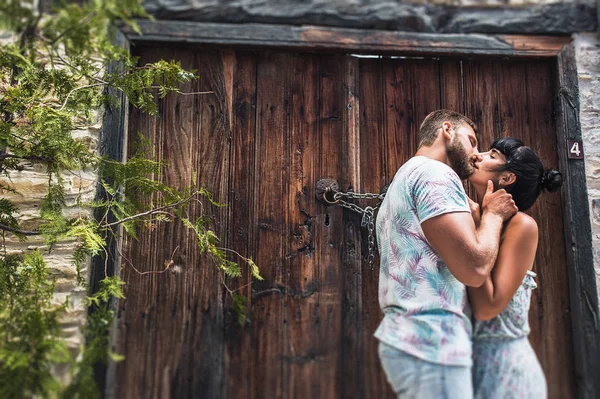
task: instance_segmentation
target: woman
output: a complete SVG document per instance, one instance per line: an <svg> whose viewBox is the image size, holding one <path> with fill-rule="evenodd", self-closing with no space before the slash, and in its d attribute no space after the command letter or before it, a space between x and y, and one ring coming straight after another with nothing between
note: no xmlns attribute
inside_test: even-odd
<svg viewBox="0 0 600 399"><path fill-rule="evenodd" d="M475 320L473 334L473 385L475 398L545 398L547 394L546 380L539 362L527 338L529 333L528 314L531 292L536 286L532 270L538 242L538 227L534 219L523 212L532 206L542 190L555 191L562 185L561 173L555 170L545 170L538 156L519 140L512 138L502 138L494 141L489 151L480 155L475 163L475 171L469 180L481 201L485 193L488 180L493 180L495 190L503 188L512 195L520 211L504 224L498 258L490 276L481 287L468 289L469 297ZM481 204L472 203L473 214L477 224Z"/></svg>

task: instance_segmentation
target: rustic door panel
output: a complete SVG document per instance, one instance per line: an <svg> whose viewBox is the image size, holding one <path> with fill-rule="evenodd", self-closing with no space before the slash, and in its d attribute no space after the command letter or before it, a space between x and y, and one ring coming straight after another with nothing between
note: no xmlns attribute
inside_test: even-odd
<svg viewBox="0 0 600 399"><path fill-rule="evenodd" d="M454 110L465 114L465 87L462 74L462 63L460 60L448 59L439 60L440 66L440 104L442 108Z"/></svg>
<svg viewBox="0 0 600 399"><path fill-rule="evenodd" d="M479 128L480 150L487 149L495 137L510 136L520 138L538 153L547 167L558 165L555 130L553 118L553 83L552 64L540 61L498 61L492 62L463 62L467 107ZM534 270L537 274L538 289L533 292L530 319L532 332L529 339L540 359L548 381L549 394L554 397L571 397L574 391L573 378L573 362L571 346L562 344L571 341L571 334L566 263L562 221L562 206L559 194L542 194L535 205L527 212L538 221L540 235Z"/></svg>
<svg viewBox="0 0 600 399"><path fill-rule="evenodd" d="M341 382L341 396L350 398L360 396L365 396L365 372L356 365L364 364L365 336L363 317L361 236L359 215L344 208L342 215L343 231L343 237L340 241L341 256L340 261L341 268L340 272L343 280L342 314L343 320L342 324L341 361ZM344 100L343 107L340 113L344 127L340 149L343 161L344 177L340 183L342 189L351 190L357 190L360 186L360 114L361 110L359 97L360 91L360 64L358 59L353 57L345 57L345 73L343 85ZM319 209L320 204L316 204L316 214L322 213Z"/></svg>
<svg viewBox="0 0 600 399"><path fill-rule="evenodd" d="M283 395L285 383L282 362L284 341L282 325L283 319L283 302L285 274L288 269L285 255L289 250L288 228L290 219L288 190L289 186L289 154L290 137L287 133L290 127L288 118L291 83L290 55L285 53L275 53L267 52L259 55L257 63L256 148L256 163L254 167L254 197L252 203L254 217L249 228L254 230L251 250L261 268L261 273L265 280L253 283L252 303L253 321L249 328L251 335L252 366L250 370L250 397L262 397L263 393L269 393L275 397Z"/></svg>
<svg viewBox="0 0 600 399"><path fill-rule="evenodd" d="M253 225L254 211L253 202L255 186L256 140L255 136L256 124L256 57L254 53L235 52L234 56L232 80L232 121L231 144L231 164L239 166L230 168L229 204L226 208L229 212L227 242L228 247L244 256L254 256L255 243ZM225 311L227 329L224 328L225 345L224 366L225 373L223 397L238 398L245 397L249 391L250 372L252 361L250 341L251 336L247 332L247 327L238 326L235 315L230 311ZM242 268L243 278L229 282L228 287L251 301L252 287L246 283L252 278L249 268ZM231 295L225 297L225 309L232 309Z"/></svg>
<svg viewBox="0 0 600 399"><path fill-rule="evenodd" d="M390 135L386 133L386 128L384 123L393 111L386 108L386 84L389 78L382 59L364 59L360 61L359 78L360 131L359 135L360 151L360 185L355 189L360 192L379 193L384 186L389 183L390 178L386 170L388 154L398 163L402 162L388 141ZM378 268L371 267L363 255L361 270L362 296L363 300L360 318L363 336L364 395L375 397L388 397L393 394L387 383L378 358L377 342L372 336L382 318L382 314L377 301L372 299L378 298ZM362 254L368 254L368 236L362 228ZM409 79L400 78L406 87L410 88ZM402 99L403 104L407 101Z"/></svg>
<svg viewBox="0 0 600 399"><path fill-rule="evenodd" d="M186 96L171 95L165 102L163 117L166 126L181 126L181 131L175 131L165 139L168 143L173 143L170 139L173 135L182 134L186 126L191 133L189 141L182 141L180 148L174 148L170 155L163 158L170 166L168 170L186 175L186 179L197 187L201 185L211 191L216 198L225 200L229 185L229 157L228 138L230 134L230 102L226 94L231 92L227 73L231 66L227 55L217 51L209 51L199 54L188 51L182 61L188 59L193 61L189 67L206 72L192 86L190 92L212 91L214 95ZM204 256L197 255L195 236L189 231L186 243L190 256L180 260L186 269L195 269L182 295L189 313L170 319L173 331L178 331L177 321L181 320L188 329L183 340L181 359L172 361L177 365L173 375L170 396L174 398L196 396L198 392L207 392L206 395L219 395L222 389L223 375L223 294L222 287L213 283L219 279L216 266ZM226 239L227 213L226 208L213 208L206 199L190 205L189 213L192 220L201 215L203 210L211 208L216 234ZM187 150L190 154L192 168L172 163L175 158ZM170 119L168 115L192 104L194 106L176 121Z"/></svg>
<svg viewBox="0 0 600 399"><path fill-rule="evenodd" d="M344 172L341 144L341 139L344 132L343 115L345 103L343 85L345 67L343 57L328 56L321 58L311 56L305 61L300 57L295 58L300 70L302 63L308 62L304 84L299 80L293 91L293 98L299 102L297 107L292 100L293 108L291 114L295 120L303 114L307 122L304 127L290 132L295 142L303 141L302 149L295 146L290 149L299 156L295 172L296 188L290 198L293 203L289 210L300 223L291 227L290 235L299 227L306 229L307 216L311 218L309 223L310 247L305 250L297 246L289 258L290 273L287 283L289 288L297 286L299 292L292 289L285 297L285 311L287 336L283 361L289 383L288 394L297 397L338 397L340 393L340 381L337 377L341 371L340 354L342 318L342 285L339 249L343 239L342 209L332 209L330 213L317 215L310 189L315 179L321 176L343 176ZM294 282L293 270L297 267L309 273ZM327 384L305 384L315 380L329 381ZM321 248L318 252L312 248ZM293 324L288 323L294 318Z"/></svg>
<svg viewBox="0 0 600 399"><path fill-rule="evenodd" d="M121 277L136 289L127 291L127 298L120 301L117 316L119 321L118 328L118 334L119 340L116 346L117 353L139 353L134 360L136 366L122 370L115 375L115 391L132 397L138 394L145 378L152 379L152 365L153 349L159 329L152 329L151 325L156 325L156 312L144 314L145 309L152 310L152 305L145 304L145 297L149 296L152 290L152 280L148 274L143 278L132 268L145 269L158 266L149 264L150 260L158 258L145 256L144 255L148 248L156 248L155 242L159 237L155 235L140 234L136 246L130 248L121 260ZM130 137L134 137L140 132L145 132L146 136L151 144L152 156L158 158L156 140L158 125L158 120L154 118L149 118L139 111L132 108L128 126ZM141 339L129 333L131 327L138 330L146 330L147 334ZM140 63L151 62L156 55L147 51L140 59ZM136 369L149 367L147 375L139 375ZM135 150L132 139L128 144L128 153L132 154ZM143 260L144 264L136 261L139 259ZM131 382L124 385L124 381ZM132 262L136 262L134 267Z"/></svg>
<svg viewBox="0 0 600 399"><path fill-rule="evenodd" d="M283 331L285 340L281 367L288 385L288 391L297 396L303 393L313 397L319 396L319 386L307 386L304 382L316 379L321 368L310 366L314 363L321 365L324 361L326 352L318 341L322 327L318 296L319 288L319 269L314 248L318 239L313 233L314 225L321 222L313 216L312 202L306 189L307 184L314 179L319 167L318 160L310 155L318 152L319 138L319 129L320 67L318 58L294 56L291 63L292 77L290 95L290 145L288 150L290 154L290 175L288 196L290 223L285 234L291 238L289 252L285 254L289 266L284 285L280 288L284 297Z"/></svg>
<svg viewBox="0 0 600 399"><path fill-rule="evenodd" d="M542 194L529 213L537 220L540 232L539 245L534 270L538 275L539 288L535 291L530 318L532 330L530 340L539 357L547 377L550 391L558 397L571 397L575 389L572 376L574 372L573 364L571 318L568 285L568 277L562 212L564 208L560 195L556 194ZM553 105L550 94L554 85L554 78L549 69L541 63L530 63L525 66L526 74L527 106L529 113L529 135L523 139L537 152L544 155L543 160L546 166L557 167L558 163L557 151L567 150L558 147L553 135L547 133L555 131Z"/></svg>
<svg viewBox="0 0 600 399"><path fill-rule="evenodd" d="M223 362L223 323L222 290L214 264L198 254L194 237L180 222L155 228L141 228L138 233L140 240L132 239L125 243L123 271L123 279L127 282L126 299L120 303L119 311L120 325L118 350L129 359L117 365L116 390L120 397L162 398L167 397L194 397L198 391L218 398L222 388ZM194 175L220 199L228 186L228 167L226 102L223 96L222 61L218 52L206 53L198 59L193 52L174 52L167 49L147 49L150 59L180 57L185 67L203 69L205 73L200 80L181 88L187 92L212 90L216 96L168 96L161 103L157 129L140 130L154 145L157 158L170 164L163 176L163 182L183 188L192 186ZM217 210L213 212L217 233L224 234L226 225L226 210ZM189 214L192 219L209 206L206 201L190 203ZM141 116L142 126L150 124L153 118ZM130 133L135 133L136 118L132 118ZM129 268L127 258L138 270ZM173 262L168 271L164 269L171 260Z"/></svg>
<svg viewBox="0 0 600 399"><path fill-rule="evenodd" d="M164 181L186 187L194 177L228 207L211 211L223 244L245 256L251 256L260 266L264 281L252 281L245 267L242 279L227 282L227 288L248 298L251 322L240 327L230 309L231 297L222 286L214 264L197 255L192 238L180 225L140 231L138 240L129 241L124 254L144 275L123 264L127 298L119 307L117 350L127 357L117 368L117 397L294 397L393 397L377 358L377 342L372 336L382 316L378 303L378 257L373 268L368 261L368 236L358 215L349 210L320 203L314 197L314 183L321 178L334 177L344 191L379 192L416 149L418 126L429 111L443 107L465 112L479 125L481 149L486 149L495 136L510 135L521 138L539 152L548 165L557 165L556 140L552 109L552 63L531 61L386 58L359 58L355 56L206 48L184 49L138 48L144 62L168 56L182 60L184 66L198 69L201 78L183 91L213 91L209 96L170 96L159 102L162 117L157 121L132 111L130 133L139 129L155 144L158 158L169 161ZM530 212L540 224L540 245L535 266L540 287L535 292L531 314L531 339L547 374L551 397L569 397L574 395L568 296L560 195L544 195ZM170 257L179 268L159 274Z"/></svg>

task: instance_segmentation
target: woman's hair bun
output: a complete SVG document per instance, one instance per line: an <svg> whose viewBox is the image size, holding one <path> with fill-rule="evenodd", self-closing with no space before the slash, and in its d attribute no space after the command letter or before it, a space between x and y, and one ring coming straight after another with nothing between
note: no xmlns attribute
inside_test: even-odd
<svg viewBox="0 0 600 399"><path fill-rule="evenodd" d="M542 188L550 192L557 191L561 186L563 182L562 175L558 170L554 169L546 169L542 176L541 183Z"/></svg>

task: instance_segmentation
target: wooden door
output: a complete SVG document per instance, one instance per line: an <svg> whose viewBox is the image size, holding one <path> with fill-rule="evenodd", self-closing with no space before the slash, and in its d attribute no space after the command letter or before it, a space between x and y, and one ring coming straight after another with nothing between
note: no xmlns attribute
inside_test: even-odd
<svg viewBox="0 0 600 399"><path fill-rule="evenodd" d="M182 48L158 45L137 47L141 63L161 59L179 59L185 67L197 69L200 79L184 87L183 91L214 91L210 96L169 96L158 103L161 115L157 120L131 110L129 137L139 132L153 143L156 158L168 162L163 181L183 187L196 183L212 191L217 201L229 204L217 210L206 204L191 204L191 215L209 208L222 244L257 261L265 281L251 281L248 270L239 281L226 283L249 299L250 321L241 328L230 310L231 300L214 264L198 254L193 237L179 224L144 230L125 243L121 270L127 298L119 303L116 351L126 356L116 370L115 397L124 398L291 398L370 398L393 397L378 362L374 332L382 317L377 300L378 265L368 265L367 232L360 227L360 215L336 206L326 206L315 199L314 184L320 178L335 177L343 191L379 192L416 149L418 126L428 112L442 107L461 111L478 123L482 150L496 137L510 135L524 139L550 167L558 165L553 108L554 62L539 60L497 60L382 58L365 58L340 54L315 54L253 49ZM539 288L535 291L530 316L532 331L530 339L546 372L551 398L566 398L574 395L569 302L562 221L563 206L559 194L545 194L530 211L540 226L540 245L536 260ZM165 261L171 258L176 266L163 273Z"/></svg>

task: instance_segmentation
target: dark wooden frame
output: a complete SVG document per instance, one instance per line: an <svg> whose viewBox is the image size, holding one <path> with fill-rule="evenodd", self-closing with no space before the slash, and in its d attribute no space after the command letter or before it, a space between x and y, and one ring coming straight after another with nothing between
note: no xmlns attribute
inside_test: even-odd
<svg viewBox="0 0 600 399"><path fill-rule="evenodd" d="M124 93L109 88L107 94L111 100L105 108L99 143L99 149L100 153L120 162L124 161L127 157L127 138L129 111L128 101ZM111 240L108 244L108 263L110 267L106 268L105 260L98 256L92 258L92 267L90 279L90 290L95 293L99 288L99 282L104 276L105 271L110 276L120 274L120 259L117 255L116 246L122 244ZM114 384L114 379L116 363L110 359L107 359L107 364L94 364L94 376L99 387L104 387L103 397L112 398L113 394L110 389ZM113 43L129 51L130 43L126 36L118 29L114 29ZM115 351L114 345L117 327L117 323L113 322L110 331L111 350ZM123 66L119 63L113 63L108 66L108 72L118 72ZM100 185L96 197L103 198L105 194ZM111 304L112 309L116 312L116 301ZM88 311L93 312L93 306ZM100 218L103 215L95 215Z"/></svg>
<svg viewBox="0 0 600 399"><path fill-rule="evenodd" d="M307 26L299 27L281 25L200 23L175 21L137 21L143 34L139 35L128 26L120 26L115 41L125 48L146 42L164 42L187 43L296 49L312 51L334 51L391 55L480 56L526 57L555 59L557 64L556 81L557 142L560 167L566 177L566 189L562 191L564 208L565 246L569 279L576 392L578 398L595 398L600 392L600 379L595 375L600 368L600 335L596 278L593 262L591 227L584 161L567 158L567 139L582 139L579 118L578 80L573 45L569 37L507 35L457 34L434 34L371 30L345 29ZM119 160L124 158L127 133L127 107L125 97L115 94L117 107L108 107L105 114L102 133L103 152ZM109 363L107 370L99 370L98 379L106 388L105 397L112 397L111 388L115 365ZM113 259L114 272L118 273L118 259ZM97 273L93 273L93 281L98 279ZM95 268L105 266L97 264Z"/></svg>
<svg viewBox="0 0 600 399"><path fill-rule="evenodd" d="M569 279L569 289L572 317L572 331L575 368L575 380L578 398L595 398L600 394L600 380L597 373L600 368L600 330L598 310L598 297L593 260L592 237L586 178L584 161L580 159L567 159L567 140L582 140L579 116L580 112L577 69L576 71L574 44L570 43L563 48L557 56L556 108L557 114L557 140L560 169L567 172L567 189L562 191L562 198L566 208L564 214L565 238L565 246Z"/></svg>

